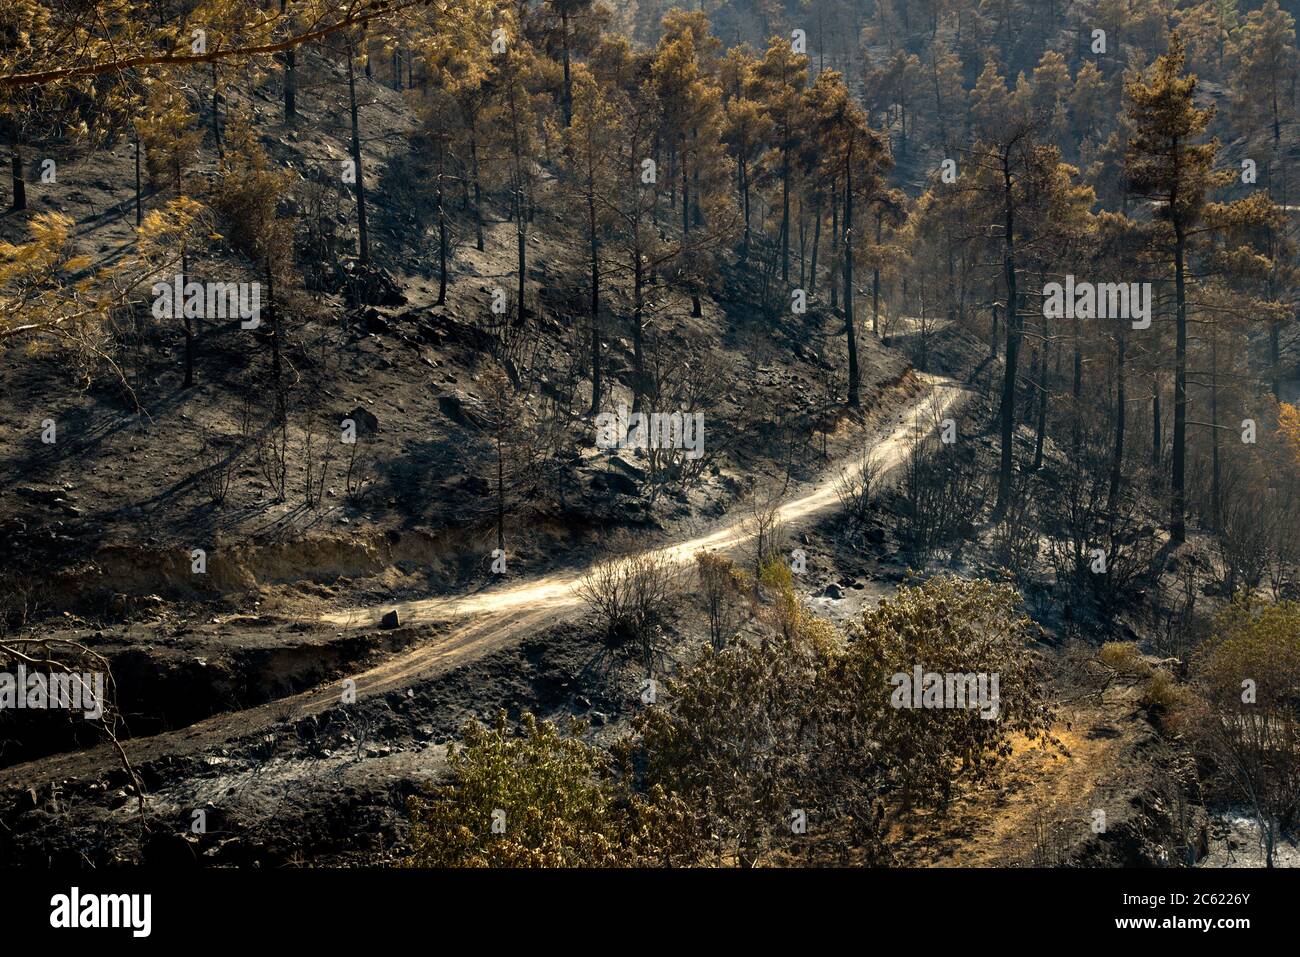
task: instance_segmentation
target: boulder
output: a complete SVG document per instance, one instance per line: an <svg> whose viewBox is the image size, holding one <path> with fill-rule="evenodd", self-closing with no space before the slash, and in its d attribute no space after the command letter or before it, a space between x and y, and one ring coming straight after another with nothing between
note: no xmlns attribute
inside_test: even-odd
<svg viewBox="0 0 1300 957"><path fill-rule="evenodd" d="M630 476L617 471L597 471L592 476L592 486L595 491L634 496L639 493L639 487L636 481Z"/></svg>
<svg viewBox="0 0 1300 957"><path fill-rule="evenodd" d="M379 425L378 418L364 407L359 405L349 412L346 417L352 419L356 426L356 431L358 435L370 434L378 431Z"/></svg>

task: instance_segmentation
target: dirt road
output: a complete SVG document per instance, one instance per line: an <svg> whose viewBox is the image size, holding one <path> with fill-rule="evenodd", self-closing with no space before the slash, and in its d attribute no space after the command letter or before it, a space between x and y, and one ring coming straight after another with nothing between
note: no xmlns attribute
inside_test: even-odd
<svg viewBox="0 0 1300 957"><path fill-rule="evenodd" d="M358 690L383 691L431 666L494 648L506 639L544 621L557 621L580 612L583 606L575 590L585 572L561 572L500 588L491 588L471 595L409 602L396 606L403 625L443 621L463 623L443 639L400 656L357 677ZM963 391L952 381L922 375L928 387L900 416L901 422L872 448L872 458L883 474L896 468L904 459L915 434L927 434L963 398ZM708 533L655 550L670 566L685 571L698 552L709 549L732 554L752 537L743 518L736 518ZM779 507L776 519L788 528L796 528L836 507L839 470L833 471ZM338 627L374 627L390 606L355 608L324 615L324 620ZM860 469L860 462L847 465L847 469Z"/></svg>
<svg viewBox="0 0 1300 957"><path fill-rule="evenodd" d="M563 572L458 597L430 599L397 605L403 624L444 624L436 638L418 645L352 677L358 698L402 688L423 678L455 669L518 641L541 628L581 614L584 608L574 589L583 572ZM339 704L343 682L332 681L300 694L244 710L219 714L183 729L124 742L132 762L140 763L179 749L193 753L285 720L317 713ZM932 432L937 422L959 405L966 393L953 381L919 374L927 388L898 413L895 427L872 446L872 456L884 474L902 463L915 434ZM0 788L89 772L117 760L117 756L106 746L85 751L52 756L0 771ZM779 520L792 530L837 507L838 470L833 470L816 483L798 490L778 511ZM672 565L683 571L701 549L733 551L744 544L748 536L743 520L738 517L705 534L658 550ZM373 628L390 605L367 608L353 608L323 615L323 621L339 628Z"/></svg>

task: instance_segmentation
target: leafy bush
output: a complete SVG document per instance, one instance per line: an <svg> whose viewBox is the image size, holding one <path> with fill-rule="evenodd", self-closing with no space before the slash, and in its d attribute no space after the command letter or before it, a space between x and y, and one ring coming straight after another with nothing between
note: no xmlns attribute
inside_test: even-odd
<svg viewBox="0 0 1300 957"><path fill-rule="evenodd" d="M721 649L734 630L737 610L741 596L748 586L745 574L729 559L712 551L702 550L696 554L696 573L699 592L709 619L710 642L715 649Z"/></svg>
<svg viewBox="0 0 1300 957"><path fill-rule="evenodd" d="M522 737L511 736L503 712L491 730L473 721L462 729L465 744L449 753L451 783L435 790L431 799L411 798L413 865L426 866L607 866L618 862L615 853L617 841L609 819L609 798L599 779L607 759L602 752L575 739L563 737L553 724L524 715ZM493 834L494 813L499 816L503 832Z"/></svg>
<svg viewBox="0 0 1300 957"><path fill-rule="evenodd" d="M1211 783L1252 807L1262 832L1270 867L1277 840L1295 826L1300 809L1300 603L1285 601L1269 604L1243 595L1217 617L1213 636L1199 649L1193 665L1194 696L1181 714L1189 737L1209 769Z"/></svg>
<svg viewBox="0 0 1300 957"><path fill-rule="evenodd" d="M690 818L679 801L656 788L639 795L625 790L606 752L563 734L557 725L525 713L515 734L502 711L491 728L469 721L461 731L465 743L449 752L450 781L423 797L410 798L412 854L403 862L409 867L621 867L650 863L670 866L692 853L698 839L690 829ZM584 729L576 719L568 730L575 736Z"/></svg>
<svg viewBox="0 0 1300 957"><path fill-rule="evenodd" d="M1151 671L1150 667L1143 659L1136 642L1105 642L1098 651L1098 658L1102 664L1123 675L1146 675Z"/></svg>
<svg viewBox="0 0 1300 957"><path fill-rule="evenodd" d="M1144 686L1140 699L1140 704L1149 711L1163 727L1166 717L1174 713L1183 705L1185 698L1184 689L1167 669L1159 668L1152 671Z"/></svg>
<svg viewBox="0 0 1300 957"><path fill-rule="evenodd" d="M1050 740L1048 711L1032 654L1028 619L1017 610L1018 594L1008 586L943 578L905 589L867 614L847 647L829 624L809 614L794 594L787 567L769 561L762 582L771 606L772 636L759 642L731 641L668 681L661 703L638 713L631 734L616 743L613 758L525 715L522 736L509 735L503 716L494 729L467 726L464 747L451 754L451 781L427 799L412 799L414 865L621 866L639 863L734 863L751 866L795 849L816 847L823 856L852 849L860 862L889 862L887 809L944 805L959 782L981 780L1011 749L1011 735ZM992 672L1000 677L998 712L991 720L970 709L899 710L891 701L891 676L916 666L936 672ZM492 833L493 810L504 812L502 833ZM806 820L806 834L791 826L793 820Z"/></svg>
<svg viewBox="0 0 1300 957"><path fill-rule="evenodd" d="M891 765L890 786L900 791L904 803L946 804L958 776L974 781L984 780L998 762L1010 754L1012 735L1048 742L1052 713L1046 702L1040 668L1030 649L1032 621L1019 610L1020 596L1012 586L940 576L915 587L906 587L864 615L860 632L844 658L839 684L844 722L858 729L858 736L884 741ZM923 673L997 676L997 718L991 721L974 708L896 709L889 705L893 675L914 675L918 666Z"/></svg>

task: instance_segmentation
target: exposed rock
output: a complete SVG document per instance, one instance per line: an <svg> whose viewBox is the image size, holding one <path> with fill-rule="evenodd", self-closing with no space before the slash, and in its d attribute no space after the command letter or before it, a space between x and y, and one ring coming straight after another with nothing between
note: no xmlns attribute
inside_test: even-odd
<svg viewBox="0 0 1300 957"><path fill-rule="evenodd" d="M620 470L640 483L645 480L648 474L646 469L628 460L621 453L615 453L609 456L608 461L611 466Z"/></svg>
<svg viewBox="0 0 1300 957"><path fill-rule="evenodd" d="M378 418L364 407L359 405L347 414L346 418L352 419L356 425L357 434L362 435L377 432L379 427Z"/></svg>
<svg viewBox="0 0 1300 957"><path fill-rule="evenodd" d="M354 260L346 263L343 268L347 305L352 308L364 305L395 306L406 304L406 299L398 282L384 270L373 265L363 266Z"/></svg>
<svg viewBox="0 0 1300 957"><path fill-rule="evenodd" d="M457 391L437 397L440 411L454 422L465 427L482 428L488 421L480 403L477 399Z"/></svg>
<svg viewBox="0 0 1300 957"><path fill-rule="evenodd" d="M592 474L592 488L599 492L607 492L615 494L634 496L639 493L638 483L631 477L620 472L599 470Z"/></svg>

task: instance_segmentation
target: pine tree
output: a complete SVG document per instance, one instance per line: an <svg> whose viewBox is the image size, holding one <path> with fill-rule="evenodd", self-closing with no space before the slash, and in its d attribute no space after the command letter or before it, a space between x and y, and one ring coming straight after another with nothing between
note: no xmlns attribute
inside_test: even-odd
<svg viewBox="0 0 1300 957"><path fill-rule="evenodd" d="M1233 79L1237 95L1234 104L1237 115L1248 123L1252 120L1263 119L1270 125L1275 149L1280 147L1282 122L1288 106L1288 90L1295 89L1297 57L1295 43L1296 37L1294 17L1280 8L1277 0L1269 0L1261 8L1250 12L1234 37L1233 58L1237 61Z"/></svg>
<svg viewBox="0 0 1300 957"><path fill-rule="evenodd" d="M841 75L832 70L819 75L808 95L808 111L816 120L817 139L826 162L832 165L836 181L841 184L844 214L841 267L843 304L848 354L847 404L852 408L860 405L860 376L854 306L855 292L853 277L854 259L861 242L854 223L854 213L879 196L883 189L883 175L892 164L887 142L882 134L870 128L865 112L851 100Z"/></svg>
<svg viewBox="0 0 1300 957"><path fill-rule="evenodd" d="M585 214L589 254L592 385L591 414L599 413L602 389L600 343L601 237L608 224L614 177L626 174L618 165L618 149L624 134L619 121L622 105L602 87L585 67L579 65L573 73L571 113L565 139L568 175Z"/></svg>
<svg viewBox="0 0 1300 957"><path fill-rule="evenodd" d="M1213 116L1213 108L1198 108L1195 104L1196 77L1183 74L1184 46L1177 32L1171 36L1169 52L1158 59L1149 70L1126 83L1125 90L1130 103L1127 113L1133 128L1125 163L1132 191L1160 202L1154 237L1168 257L1174 275L1175 299L1174 417L1169 525L1170 537L1176 544L1185 540L1188 316L1187 280L1189 243L1204 211L1209 192L1233 181L1232 172L1214 170L1218 141L1200 142Z"/></svg>
<svg viewBox="0 0 1300 957"><path fill-rule="evenodd" d="M803 97L808 75L808 59L806 55L794 53L789 38L773 36L763 58L755 67L754 74L756 97L763 105L773 122L773 150L779 157L772 165L780 171L782 211L780 240L782 282L788 286L790 281L790 209L793 154L798 145L800 129L806 121L803 111Z"/></svg>

